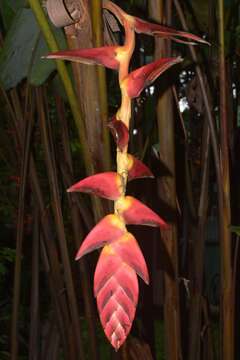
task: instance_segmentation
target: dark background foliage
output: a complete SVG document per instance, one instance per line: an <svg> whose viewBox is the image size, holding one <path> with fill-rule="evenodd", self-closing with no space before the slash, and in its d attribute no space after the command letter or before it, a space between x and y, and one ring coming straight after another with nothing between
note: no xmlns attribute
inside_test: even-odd
<svg viewBox="0 0 240 360"><path fill-rule="evenodd" d="M35 17L36 13L31 1L2 0L0 4L0 109L1 113L0 132L0 235L0 359L136 359L233 360L240 356L237 338L239 331L239 241L240 227L239 156L240 144L239 93L240 89L239 74L239 3L235 1L177 1L144 0L116 1L124 10L143 18L171 24L178 29L188 26L189 31L204 37L211 43L211 47L203 46L193 47L137 35L137 43L131 68L136 68L170 52L185 58L184 63L163 76L134 101L132 109L130 152L148 164L155 176L155 180L139 180L129 186L128 192L141 199L166 218L173 228L169 235L145 228L132 229L139 241L151 274L151 283L148 288L140 281L141 294L136 318L129 338L121 351L115 355L105 338L98 319L92 288L94 270L98 253L89 254L77 264L74 260L76 250L96 221L110 210L112 204L82 195L67 195L66 188L87 174L116 168L114 145L104 125L117 110L120 98L116 74L110 71L103 73L76 65L56 66L55 62L42 60L41 56L53 48ZM97 1L89 8L88 27L57 29L52 25L46 30L56 38L59 48L97 46L97 24L90 22L101 3ZM105 39L122 41L122 29L114 33L105 27ZM95 114L94 101L98 101L101 111L100 116ZM77 36L74 44L68 30ZM76 96L71 96L71 89L75 89ZM224 5L223 16L219 10Z"/></svg>

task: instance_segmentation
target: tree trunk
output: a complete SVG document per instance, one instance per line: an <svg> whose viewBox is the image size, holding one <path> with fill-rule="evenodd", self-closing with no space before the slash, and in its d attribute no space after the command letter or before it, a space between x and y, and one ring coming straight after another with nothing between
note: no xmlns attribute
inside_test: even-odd
<svg viewBox="0 0 240 360"><path fill-rule="evenodd" d="M177 360L182 359L180 324L179 284L178 277L178 252L177 229L176 223L173 223L170 230L161 232L162 238L171 258L174 269L174 278L165 272L165 289L164 312L165 334L166 339L165 344L166 360ZM174 123L173 104L172 93L169 88L158 100L157 110L157 114L159 133L159 139L161 159L171 172L171 176L162 177L159 186L160 196L164 199L174 212L176 212L176 192L175 169L175 141L174 137L175 129ZM163 5L161 0L151 0L149 3L149 16L162 24L164 18L163 13ZM157 58L169 55L169 51L162 40L156 40L156 47L155 56ZM165 10L170 10L170 2L169 8Z"/></svg>
<svg viewBox="0 0 240 360"><path fill-rule="evenodd" d="M103 100L104 93L99 94L99 70L97 66L92 66L76 63L72 63L77 94L84 116L87 140L89 145L95 172L99 172L105 169L109 170L110 162L110 157L109 150L104 142L106 138L105 132L107 131L106 126L106 106L103 106L100 101L101 99L106 105L106 99ZM91 12L89 2L85 0L82 0L82 4L84 9L84 15L79 23L65 27L68 44L70 49L79 48L90 48L94 47L93 39L96 32L92 30ZM104 120L102 117L104 111Z"/></svg>

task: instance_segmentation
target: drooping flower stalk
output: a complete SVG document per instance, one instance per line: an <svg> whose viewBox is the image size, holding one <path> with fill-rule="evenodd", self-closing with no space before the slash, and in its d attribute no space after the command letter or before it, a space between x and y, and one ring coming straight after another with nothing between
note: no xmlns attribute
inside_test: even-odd
<svg viewBox="0 0 240 360"><path fill-rule="evenodd" d="M135 313L138 300L138 274L148 285L149 279L147 267L143 256L135 238L128 231L126 226L131 224L157 226L167 230L168 226L160 216L138 200L130 196L126 196L127 182L140 177L153 177L151 171L139 160L128 154L129 128L131 117L131 105L132 99L140 95L141 91L150 84L165 71L172 66L182 61L181 57L160 59L144 66L129 73L129 66L135 46L135 32L142 32L147 34L160 36L176 40L178 37L200 42L205 42L200 38L191 34L181 32L155 24L149 23L129 15L111 1L103 0L103 7L117 17L125 32L125 40L123 46L110 46L92 49L84 49L65 51L49 54L46 58L53 59L62 59L106 66L119 72L119 84L121 92L121 105L113 119L108 123L117 147L117 154L116 158L117 172L106 172L88 177L73 185L68 191L71 192L75 191L88 192L114 201L114 214L107 215L92 229L83 242L76 256L76 260L96 249L103 248L96 267L94 278L94 292L97 302L100 319L106 335L114 348L118 350L125 340L131 328Z"/></svg>

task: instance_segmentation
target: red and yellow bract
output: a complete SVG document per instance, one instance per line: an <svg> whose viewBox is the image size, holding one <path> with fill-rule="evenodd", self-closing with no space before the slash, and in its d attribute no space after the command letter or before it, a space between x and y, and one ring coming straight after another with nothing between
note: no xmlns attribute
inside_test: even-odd
<svg viewBox="0 0 240 360"><path fill-rule="evenodd" d="M127 225L144 225L157 227L158 226L164 229L168 229L168 226L163 219L148 207L138 200L131 196L125 196L118 201L117 208L118 213L123 217L124 221Z"/></svg>
<svg viewBox="0 0 240 360"><path fill-rule="evenodd" d="M154 177L150 169L141 161L137 159L137 158L130 154L128 154L128 181L135 179L144 178L152 178Z"/></svg>
<svg viewBox="0 0 240 360"><path fill-rule="evenodd" d="M117 59L117 54L120 47L116 46L107 46L105 47L95 48L81 49L65 50L54 52L44 57L50 59L66 60L88 64L95 64L102 65L106 67L114 70L118 70L119 66L119 62Z"/></svg>
<svg viewBox="0 0 240 360"><path fill-rule="evenodd" d="M91 193L98 196L111 200L117 200L122 192L122 184L121 177L118 173L114 172L107 172L105 173L101 173L94 175L88 177L82 180L70 187L67 191L70 192L80 192Z"/></svg>
<svg viewBox="0 0 240 360"><path fill-rule="evenodd" d="M126 88L126 92L130 98L135 98L139 96L143 89L152 84L161 74L174 65L183 61L183 59L179 57L175 58L163 58L137 69L130 73L127 78L123 81L122 87Z"/></svg>

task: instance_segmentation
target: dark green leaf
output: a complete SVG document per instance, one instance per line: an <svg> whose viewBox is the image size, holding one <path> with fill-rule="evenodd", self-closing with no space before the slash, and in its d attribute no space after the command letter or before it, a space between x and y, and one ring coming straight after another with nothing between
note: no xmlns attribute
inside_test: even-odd
<svg viewBox="0 0 240 360"><path fill-rule="evenodd" d="M41 34L38 25L32 12L30 9L20 9L17 13L5 40L3 48L0 55L0 67L1 69L0 80L4 88L7 89L14 87L22 80L28 76L30 82L35 85L41 85L47 79L49 75L55 68L55 62L43 60L40 57L48 52L46 43ZM61 30L53 30L61 48L65 48L66 46L64 37Z"/></svg>
<svg viewBox="0 0 240 360"><path fill-rule="evenodd" d="M14 17L19 9L24 7L25 6L26 6L27 1L25 0L1 0L0 5L0 10L2 18L3 23L5 30L8 30L14 18Z"/></svg>
<svg viewBox="0 0 240 360"><path fill-rule="evenodd" d="M31 69L29 79L30 83L36 86L38 86L44 83L48 77L56 68L55 61L54 61L43 59L41 57L49 52L47 45L44 39L41 34L39 41L37 42L35 51L34 56L34 60ZM61 48L62 49L66 48L66 43L65 38L61 29L58 29L54 28L53 31L58 43Z"/></svg>
<svg viewBox="0 0 240 360"><path fill-rule="evenodd" d="M23 9L18 11L18 12L6 37L4 44L3 49L0 56L0 64L1 70L0 79L5 89L8 89L17 85L21 80L27 76L28 71L31 61L33 50L36 43L38 37L39 31L37 24L33 15L31 11L27 9Z"/></svg>

